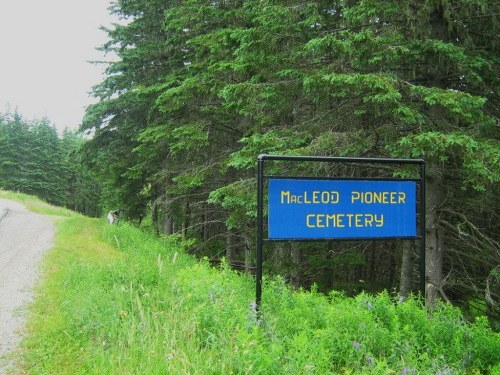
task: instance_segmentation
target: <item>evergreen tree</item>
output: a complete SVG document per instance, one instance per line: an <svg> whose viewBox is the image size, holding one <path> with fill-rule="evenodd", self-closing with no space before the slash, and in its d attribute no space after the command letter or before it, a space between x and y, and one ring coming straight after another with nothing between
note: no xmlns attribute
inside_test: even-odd
<svg viewBox="0 0 500 375"><path fill-rule="evenodd" d="M87 169L81 160L80 148L85 141L82 137L73 132L65 131L62 139L59 138L56 130L47 118L27 122L20 114L8 112L0 115L0 189L10 190L35 195L51 203L67 207L92 216L100 216L100 190L98 180L95 175Z"/></svg>
<svg viewBox="0 0 500 375"><path fill-rule="evenodd" d="M63 185L63 203L66 207L89 216L99 217L102 213L101 206L101 184L99 178L83 162L80 150L83 148L86 141L80 134L66 129L60 141L61 145L61 152L62 172L65 182Z"/></svg>
<svg viewBox="0 0 500 375"><path fill-rule="evenodd" d="M114 11L130 21L108 31L110 40L105 49L114 49L121 60L109 66L107 79L94 90L101 101L88 109L83 127L97 129L95 138L87 144L87 159L97 167L103 177L108 202L126 209L132 217L149 208L157 229L203 240L205 254L217 257L222 247L241 247L247 265L251 264L247 249L252 248L255 213L255 159L261 153L348 156L423 157L428 161L427 279L429 300L449 295L464 301L488 291L489 308L495 309L499 299L487 286L498 268L498 197L500 149L498 139L498 23L499 5L492 0L426 1L418 3L407 1L217 1L116 1ZM376 276L376 269L395 270L397 245L366 247L363 253L328 244L337 256L332 260L324 249L311 249L308 256L300 256L300 249L293 249L292 279L301 280L298 270L330 279L339 269L346 282L369 275L375 284L390 288L398 285L395 271L387 272L387 277ZM309 173L322 175L342 172L322 167ZM354 265L360 272L345 272L345 265ZM412 274L411 262L405 262L405 275Z"/></svg>
<svg viewBox="0 0 500 375"><path fill-rule="evenodd" d="M24 186L22 189L29 194L36 195L45 200L51 203L58 204L63 201L62 192L64 184L64 178L61 174L62 164L62 156L60 144L56 128L45 118L31 125L29 133L29 157L24 166L27 172Z"/></svg>
<svg viewBox="0 0 500 375"><path fill-rule="evenodd" d="M25 166L31 154L30 147L29 125L16 110L14 114L8 113L0 115L0 126L2 130L0 134L2 134L0 148L0 174L1 178L0 183L0 188L11 190L22 190L26 182L26 174L28 173Z"/></svg>

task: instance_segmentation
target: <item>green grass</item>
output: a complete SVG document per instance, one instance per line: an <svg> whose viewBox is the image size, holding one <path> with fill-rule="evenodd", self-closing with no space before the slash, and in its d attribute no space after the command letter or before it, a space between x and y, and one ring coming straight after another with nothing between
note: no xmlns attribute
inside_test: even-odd
<svg viewBox="0 0 500 375"><path fill-rule="evenodd" d="M79 372L84 358L75 337L79 332L72 331L76 320L87 319L77 313L81 304L96 304L88 298L100 301L99 296L92 289L94 280L91 270L113 264L120 256L116 249L105 242L99 241L96 234L101 225L98 220L79 217L72 217L58 223L56 245L45 257L42 268L44 276L36 292L36 299L31 309L31 318L28 324L30 334L24 344L26 363L28 373L59 373L70 374Z"/></svg>
<svg viewBox="0 0 500 375"><path fill-rule="evenodd" d="M431 313L426 311L417 299L398 304L386 293L348 298L336 292L326 296L314 291L292 292L281 279L264 279L262 318L258 325L250 305L254 298L254 278L236 273L223 264L220 269L214 269L205 261L198 261L184 252L185 245L176 237L159 239L127 225L109 226L104 221L74 216L59 221L56 245L44 260L44 276L38 288L36 300L32 307L28 338L23 342L23 373L34 374L400 374L475 374L500 372L500 336L489 329L485 318L480 318L472 325L464 321L459 310L447 305L440 305Z"/></svg>
<svg viewBox="0 0 500 375"><path fill-rule="evenodd" d="M26 206L26 208L33 212L47 215L68 217L78 215L78 214L68 209L51 205L43 201L37 197L29 195L23 193L0 190L0 198L5 199L12 200L20 203Z"/></svg>

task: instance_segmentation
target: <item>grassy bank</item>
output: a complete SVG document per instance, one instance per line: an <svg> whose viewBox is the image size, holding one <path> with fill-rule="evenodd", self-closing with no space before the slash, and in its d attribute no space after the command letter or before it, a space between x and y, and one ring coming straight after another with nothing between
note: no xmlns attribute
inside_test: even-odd
<svg viewBox="0 0 500 375"><path fill-rule="evenodd" d="M69 217L78 215L78 214L68 209L51 205L34 196L22 193L0 190L0 198L5 199L12 200L20 203L24 205L28 209L33 212L43 214L55 216Z"/></svg>
<svg viewBox="0 0 500 375"><path fill-rule="evenodd" d="M415 300L397 304L386 294L348 298L336 293L326 296L313 292L291 292L281 280L265 280L261 323L257 324L250 305L255 296L253 278L235 273L225 266L216 269L187 255L177 237L157 239L125 224L111 227L102 221L74 215L58 222L57 244L44 260L44 277L39 286L29 325L30 336L24 341L24 371L31 374L324 374L332 373L351 374L456 374L500 373L500 336L489 330L485 319L480 319L474 324L465 324L458 310L445 305L440 306L430 315Z"/></svg>

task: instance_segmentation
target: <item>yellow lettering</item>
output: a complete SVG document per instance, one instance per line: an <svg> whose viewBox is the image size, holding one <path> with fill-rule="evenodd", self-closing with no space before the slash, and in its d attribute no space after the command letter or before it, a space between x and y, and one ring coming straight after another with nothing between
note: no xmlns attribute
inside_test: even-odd
<svg viewBox="0 0 500 375"><path fill-rule="evenodd" d="M345 227L345 224L343 224L343 217L346 215L342 214L337 214L337 227Z"/></svg>
<svg viewBox="0 0 500 375"><path fill-rule="evenodd" d="M318 191L313 191L313 201L315 204L319 203L319 201L318 196L320 192Z"/></svg>
<svg viewBox="0 0 500 375"><path fill-rule="evenodd" d="M406 196L405 192L399 192L398 199L398 203L406 203L405 200Z"/></svg>
<svg viewBox="0 0 500 375"><path fill-rule="evenodd" d="M336 216L335 214L331 215L328 215L327 213L326 218L327 227L336 227ZM331 222L331 226L330 224Z"/></svg>
<svg viewBox="0 0 500 375"><path fill-rule="evenodd" d="M388 199L388 195L389 193L387 192L382 193L384 194L384 198L383 203L385 204L389 203Z"/></svg>
<svg viewBox="0 0 500 375"><path fill-rule="evenodd" d="M306 204L310 204L311 202L309 198L308 200L308 196L307 191L305 191L303 196L304 198L304 203Z"/></svg>
<svg viewBox="0 0 500 375"><path fill-rule="evenodd" d="M285 199L287 204L290 203L290 191L281 191L281 204L285 203Z"/></svg>
<svg viewBox="0 0 500 375"><path fill-rule="evenodd" d="M314 218L315 215L313 214L308 214L306 217L306 226L310 228L314 228L316 226L312 224L311 223L311 219Z"/></svg>
<svg viewBox="0 0 500 375"><path fill-rule="evenodd" d="M406 203L406 192L365 192L351 191L351 203L374 204L397 204ZM337 196L337 203L338 201L338 194ZM333 195L332 198L333 201Z"/></svg>
<svg viewBox="0 0 500 375"><path fill-rule="evenodd" d="M371 214L366 214L365 216L365 220L364 224L367 228L368 226L372 227L373 223L373 215Z"/></svg>
<svg viewBox="0 0 500 375"><path fill-rule="evenodd" d="M330 193L328 191L325 191L321 192L321 203L326 204L326 203L330 203Z"/></svg>
<svg viewBox="0 0 500 375"><path fill-rule="evenodd" d="M384 224L384 216L382 213L379 218L376 214L374 214L375 226L378 227L382 227Z"/></svg>
<svg viewBox="0 0 500 375"><path fill-rule="evenodd" d="M390 192L390 202L391 204L395 204L397 203L396 198L396 194L398 193L394 192Z"/></svg>
<svg viewBox="0 0 500 375"><path fill-rule="evenodd" d="M321 228L325 228L324 220L325 216L324 214L320 214L316 215L316 227Z"/></svg>
<svg viewBox="0 0 500 375"><path fill-rule="evenodd" d="M354 203L356 201L361 200L361 193L356 191L352 191L354 192L351 192L351 203Z"/></svg>
<svg viewBox="0 0 500 375"><path fill-rule="evenodd" d="M339 192L335 191L305 191L301 194L297 195L291 193L291 191L280 191L280 203L283 204L335 204L339 202L340 198Z"/></svg>
<svg viewBox="0 0 500 375"><path fill-rule="evenodd" d="M354 216L354 214L346 214L346 215L348 219L348 227L352 227L352 219Z"/></svg>
<svg viewBox="0 0 500 375"><path fill-rule="evenodd" d="M353 227L357 228L370 227L384 227L384 214L371 214L367 213L359 214L347 213L345 214L306 214L306 224L307 228L338 228Z"/></svg>
<svg viewBox="0 0 500 375"><path fill-rule="evenodd" d="M362 221L361 220L364 215L362 214L356 214L355 217L355 226L358 227L363 227Z"/></svg>
<svg viewBox="0 0 500 375"><path fill-rule="evenodd" d="M331 203L337 203L339 202L340 196L338 192L336 191L332 191L331 194Z"/></svg>

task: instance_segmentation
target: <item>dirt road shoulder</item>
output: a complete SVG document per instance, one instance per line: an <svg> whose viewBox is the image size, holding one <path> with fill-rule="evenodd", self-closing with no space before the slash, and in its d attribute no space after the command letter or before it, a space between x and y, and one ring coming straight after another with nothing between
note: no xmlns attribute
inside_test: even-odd
<svg viewBox="0 0 500 375"><path fill-rule="evenodd" d="M26 209L23 205L4 199L0 199L0 345L0 375L6 374L8 369L12 367L12 354L17 348L22 338L26 307L33 298L33 287L38 276L38 266L44 252L53 246L54 234L54 223L51 217L34 213Z"/></svg>

